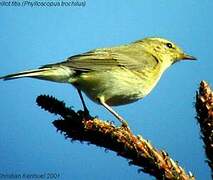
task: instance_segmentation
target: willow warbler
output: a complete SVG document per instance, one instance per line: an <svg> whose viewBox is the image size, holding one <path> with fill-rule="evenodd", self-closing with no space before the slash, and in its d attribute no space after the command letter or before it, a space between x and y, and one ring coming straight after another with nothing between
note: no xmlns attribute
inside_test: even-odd
<svg viewBox="0 0 213 180"><path fill-rule="evenodd" d="M163 38L146 38L126 45L121 45L116 47L96 49L82 54L72 56L66 59L65 61L57 63L45 65L37 69L19 72L14 74L10 74L2 77L0 79L6 80L27 77L51 81L72 84L77 90L81 99L85 112L88 112L81 91L82 91L93 101L103 106L115 116L123 125L127 125L126 121L118 114L113 110L111 106L114 106L126 104L134 102L148 95L155 86L159 80L164 71L173 64L182 60L194 60L197 58L186 54L175 44Z"/></svg>

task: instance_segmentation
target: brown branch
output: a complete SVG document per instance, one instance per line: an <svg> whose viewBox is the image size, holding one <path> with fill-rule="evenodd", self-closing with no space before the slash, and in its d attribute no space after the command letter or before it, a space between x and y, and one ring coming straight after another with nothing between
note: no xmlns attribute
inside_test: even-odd
<svg viewBox="0 0 213 180"><path fill-rule="evenodd" d="M213 177L213 92L206 81L201 81L199 91L197 91L196 96L196 105L195 103L197 114L197 119L200 126L201 132L201 138L202 138L205 145L205 152L208 159L207 161L212 173L212 179Z"/></svg>
<svg viewBox="0 0 213 180"><path fill-rule="evenodd" d="M64 103L54 98L49 96L42 95L37 98L37 102L39 106L52 113L61 115L63 119L53 121L54 126L59 130L63 132L66 138L71 138L72 140L85 141L107 149L111 150L115 152L119 155L129 160L129 163L140 167L139 170L154 176L158 179L169 179L188 180L195 179L191 173L187 174L178 164L178 163L171 159L168 154L164 151L158 150L154 147L148 141L144 139L140 136L136 136L129 130L125 128L121 127L117 127L112 123L101 120L97 118L90 118L85 119L82 111L75 112L70 108L65 107Z"/></svg>

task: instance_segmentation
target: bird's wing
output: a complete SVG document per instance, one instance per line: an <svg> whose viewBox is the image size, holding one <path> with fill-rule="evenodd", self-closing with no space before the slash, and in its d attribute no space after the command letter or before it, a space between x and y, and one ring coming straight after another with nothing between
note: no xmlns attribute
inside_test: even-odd
<svg viewBox="0 0 213 180"><path fill-rule="evenodd" d="M154 56L143 49L133 48L135 47L130 47L130 45L125 45L127 46L121 46L113 48L106 48L98 49L81 54L69 57L66 61L60 63L49 65L44 66L41 68L46 67L48 67L56 65L61 65L66 66L74 70L79 71L85 72L88 71L96 71L109 70L116 67L124 67L131 70L140 70L145 68L149 68L150 70L155 67L158 63L158 59Z"/></svg>

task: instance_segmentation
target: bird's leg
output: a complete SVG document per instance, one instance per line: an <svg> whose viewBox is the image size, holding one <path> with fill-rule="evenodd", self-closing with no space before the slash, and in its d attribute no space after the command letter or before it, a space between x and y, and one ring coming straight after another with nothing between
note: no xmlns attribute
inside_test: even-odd
<svg viewBox="0 0 213 180"><path fill-rule="evenodd" d="M88 108L87 108L84 100L83 97L81 90L77 89L78 93L82 103L84 111L84 114L86 118L89 117L90 117Z"/></svg>
<svg viewBox="0 0 213 180"><path fill-rule="evenodd" d="M122 126L128 128L128 123L125 121L123 117L122 117L117 113L108 105L106 104L103 98L99 98L99 101L101 105L102 105L110 112L122 123Z"/></svg>

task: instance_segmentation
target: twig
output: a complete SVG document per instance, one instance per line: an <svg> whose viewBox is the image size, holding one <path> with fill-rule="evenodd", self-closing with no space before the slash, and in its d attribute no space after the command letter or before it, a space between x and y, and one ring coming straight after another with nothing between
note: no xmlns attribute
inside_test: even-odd
<svg viewBox="0 0 213 180"><path fill-rule="evenodd" d="M203 81L201 81L199 89L196 94L196 105L195 103L197 114L197 119L200 126L201 132L201 138L202 138L205 145L205 152L208 159L207 161L212 173L212 179L213 177L213 93L207 82Z"/></svg>
<svg viewBox="0 0 213 180"><path fill-rule="evenodd" d="M125 128L120 127L116 127L113 123L103 121L97 118L84 118L84 113L81 111L76 112L70 108L65 107L64 103L52 97L44 95L40 95L42 96L37 97L37 102L39 106L51 113L57 114L61 115L63 119L53 121L54 126L59 130L63 132L66 138L71 138L72 140L85 141L107 149L111 150L115 152L119 155L129 160L129 164L132 164L140 167L139 170L154 176L158 179L162 179L193 180L195 179L191 173L187 174L178 164L178 163L171 159L168 154L164 151L158 150L154 147L148 141L144 139L140 136L136 136L129 130Z"/></svg>

